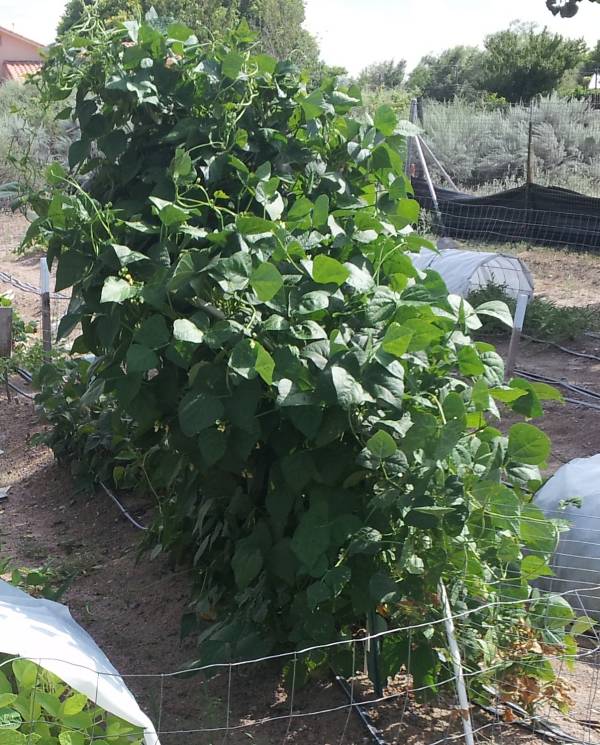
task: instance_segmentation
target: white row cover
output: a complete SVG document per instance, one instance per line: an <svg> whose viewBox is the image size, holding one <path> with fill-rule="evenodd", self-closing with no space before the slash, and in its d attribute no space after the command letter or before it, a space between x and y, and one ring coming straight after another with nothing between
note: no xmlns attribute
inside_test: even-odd
<svg viewBox="0 0 600 745"><path fill-rule="evenodd" d="M121 677L88 633L77 624L66 607L58 603L43 599L34 598L0 579L0 652L16 657L28 659L55 674L72 688L84 694L102 708L134 725L144 729L145 745L160 745L156 731L151 721L142 711Z"/></svg>
<svg viewBox="0 0 600 745"><path fill-rule="evenodd" d="M430 269L440 274L450 293L465 297L471 292L491 284L503 286L507 294L515 298L522 292L531 298L535 289L532 276L524 262L513 256L489 252L470 251L444 247L445 238L438 243L439 251L424 248L417 254L409 254L415 267L423 271Z"/></svg>
<svg viewBox="0 0 600 745"><path fill-rule="evenodd" d="M600 453L591 457L575 459L564 465L547 482L537 494L535 502L549 518L566 519L571 525L570 531L561 534L558 547L551 564L555 576L546 578L540 583L544 589L559 593L570 593L565 597L575 609L600 619ZM571 506L561 509L560 502L575 497L582 498L582 507Z"/></svg>

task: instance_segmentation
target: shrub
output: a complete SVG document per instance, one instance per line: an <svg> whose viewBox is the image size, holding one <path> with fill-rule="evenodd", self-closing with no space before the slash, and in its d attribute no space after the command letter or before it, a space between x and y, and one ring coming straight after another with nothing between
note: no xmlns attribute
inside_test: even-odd
<svg viewBox="0 0 600 745"><path fill-rule="evenodd" d="M55 118L58 108L56 104L49 107L42 103L34 82L23 83L9 82L0 86L0 183L19 182L25 187L35 187L42 183L44 169L52 162L58 161L66 163L67 152L74 135L73 126Z"/></svg>
<svg viewBox="0 0 600 745"><path fill-rule="evenodd" d="M528 106L494 106L479 105L457 99L448 103L429 101L424 102L424 126L428 142L449 173L461 187L486 193L499 188L510 188L525 183L530 110ZM600 145L600 114L586 102L549 97L539 99L533 108L533 132L534 180L543 185L566 187L592 195L600 195L600 170L598 164L598 156Z"/></svg>
<svg viewBox="0 0 600 745"><path fill-rule="evenodd" d="M517 640L523 625L557 651L572 611L561 601L517 605L536 597L529 584L556 545L558 527L529 502L550 448L548 438L531 424L515 424L505 437L493 424L500 399L526 415L536 411L549 390L525 382L504 386L502 361L491 345L473 342L470 333L481 325L476 312L466 301L450 295L436 273L418 273L405 253L429 243L403 229L419 218L403 168L404 130L390 106L354 115L361 93L327 79L314 91L292 65L253 53L254 38L244 23L222 42L199 46L189 29L175 23L165 32L133 22L82 37L75 31L52 49L42 79L47 100L71 97L82 135L69 151L70 172L52 165L47 188L30 199L38 214L26 240L46 240L49 260L57 263L57 288L74 287L69 312L60 326L63 334L82 324L72 350L97 357L90 366L77 362L67 377L49 367L39 400L56 429L50 436L56 454L80 457L93 475L112 476L116 484L144 483L158 502L150 540L154 550L194 564L195 585L190 611L197 623L201 661L224 660L352 637L357 628L383 629L440 620L439 582L449 585L454 606L463 610L506 597L518 603L484 608L464 622L469 664L486 664L502 655L493 676L539 671L548 687L553 676L541 653L532 651L524 663L499 651ZM440 623L407 636L386 636L381 645L382 673L393 675L409 658L416 685L446 679L449 660ZM506 307L492 302L477 311L506 318ZM560 603L565 624L547 625ZM332 654L345 671L352 657ZM522 548L536 552L535 571Z"/></svg>

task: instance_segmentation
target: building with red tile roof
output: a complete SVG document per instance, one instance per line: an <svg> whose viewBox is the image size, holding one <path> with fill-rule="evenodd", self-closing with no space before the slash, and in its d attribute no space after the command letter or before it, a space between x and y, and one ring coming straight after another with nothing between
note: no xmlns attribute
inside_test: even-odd
<svg viewBox="0 0 600 745"><path fill-rule="evenodd" d="M23 36L10 29L0 26L0 83L12 80L23 80L28 76L38 71L43 64L41 55L44 45Z"/></svg>

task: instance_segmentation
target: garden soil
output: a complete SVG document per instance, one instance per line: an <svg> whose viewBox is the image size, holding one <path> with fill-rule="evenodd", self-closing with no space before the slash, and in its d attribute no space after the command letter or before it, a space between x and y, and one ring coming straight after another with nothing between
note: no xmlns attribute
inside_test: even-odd
<svg viewBox="0 0 600 745"><path fill-rule="evenodd" d="M139 550L143 534L127 522L104 493L90 494L73 481L68 469L55 463L46 447L31 444L31 437L42 428L31 401L15 394L8 402L4 389L0 390L0 487L9 487L8 498L0 503L0 542L2 557L12 557L15 567L50 566L59 578L71 578L63 600L107 654L162 732L162 745L257 744L365 745L372 741L354 713L348 711L345 695L330 676L312 681L290 694L283 684L280 664L266 663L212 670L189 677L165 675L182 669L196 658L193 641L180 639L180 621L188 603L190 580L185 569L170 566L162 556L153 560ZM453 701L442 699L434 704L416 703L408 682L399 676L385 691L387 703L369 708L386 743L416 745L447 742L460 737L462 721ZM579 406L551 404L541 426L551 435L555 447L550 471L574 457L600 452L600 412ZM547 712L550 718L576 737L593 744L600 741L592 723L600 721L599 670L593 655L577 663L574 672L561 670L572 687L574 703L570 718ZM543 345L525 344L519 359L520 367L600 390L600 362L573 357ZM0 215L0 270L32 284L38 284L38 258L33 256L18 258L11 252L25 226L24 219ZM473 712L479 740L531 743L536 736L477 711ZM25 318L38 319L38 297L13 289L14 304ZM141 498L127 498L127 507L139 522L146 525L152 517L152 502ZM554 263L540 261L534 265L535 280L543 283L545 296L552 297L552 282L547 277ZM600 281L600 259L591 267L584 263L579 276L583 298L589 299L584 281ZM369 685L359 676L354 683L354 700L373 698ZM574 346L579 350L600 355L600 339L589 338ZM10 287L0 284L0 293ZM21 379L15 383L26 390ZM540 252L539 257L555 252Z"/></svg>

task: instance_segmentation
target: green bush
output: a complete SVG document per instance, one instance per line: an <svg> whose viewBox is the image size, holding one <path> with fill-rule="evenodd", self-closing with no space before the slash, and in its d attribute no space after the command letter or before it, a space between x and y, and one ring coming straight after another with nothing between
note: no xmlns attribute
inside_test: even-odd
<svg viewBox="0 0 600 745"><path fill-rule="evenodd" d="M469 666L493 664L493 677L539 674L551 697L552 670L538 645L524 660L502 655L507 645L518 643L523 626L559 653L572 612L564 601L541 602L529 585L556 546L558 527L530 503L551 448L548 438L530 423L515 424L505 436L495 426L498 399L527 416L539 410L539 399L558 394L522 380L504 385L502 361L490 344L472 342L471 333L481 326L478 314L508 317L501 302L477 308L448 293L438 274L416 272L406 253L429 243L402 230L419 218L404 171L405 126L386 104L371 115L359 113L360 91L326 80L314 91L293 66L253 52L254 37L244 23L221 42L201 46L186 27L175 23L164 32L133 22L82 37L75 30L52 49L43 75L46 100L70 99L82 133L69 152L70 172L57 165L48 169L48 187L30 198L38 216L26 239L47 242L49 261L57 263L57 289L74 288L61 334L82 325L72 351L96 356L91 364L75 361L66 373L46 367L39 401L54 428L49 440L59 456L80 458L91 474L121 486L140 483L158 503L148 544L195 568L190 614L199 634L199 657L205 663L352 638L357 628L383 629L440 620L439 582L448 584L454 609L467 610L505 598L516 602L477 610L462 626ZM381 672L390 676L409 663L417 687L447 679L449 662L442 623L383 638ZM333 651L310 660L309 668L330 660L347 672L352 657ZM564 623L552 621L559 603Z"/></svg>
<svg viewBox="0 0 600 745"><path fill-rule="evenodd" d="M428 143L444 166L460 187L484 193L515 187L524 183L526 174L530 106L495 106L479 105L457 99L447 103L424 101L424 127ZM600 145L600 114L586 102L549 97L538 100L533 108L533 133L534 175L536 183L573 189L591 195L600 195L600 169L598 157ZM443 183L442 175L432 166L436 179Z"/></svg>

